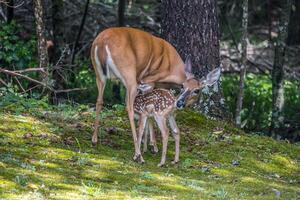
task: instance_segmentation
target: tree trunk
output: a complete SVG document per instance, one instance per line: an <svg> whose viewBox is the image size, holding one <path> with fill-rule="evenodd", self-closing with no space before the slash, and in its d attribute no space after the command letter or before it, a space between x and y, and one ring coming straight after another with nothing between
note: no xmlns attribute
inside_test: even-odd
<svg viewBox="0 0 300 200"><path fill-rule="evenodd" d="M217 9L216 0L188 0L184 1L180 0L162 0L162 36L176 48L182 58L186 58L187 56L191 56L193 66L193 70L196 76L200 78L204 76L213 69L220 66L220 61L219 50L220 46L219 41L219 28L217 16ZM227 118L227 112L224 103L223 93L219 83L214 86L213 90L208 92L207 88L203 90L202 98L195 107L196 109L213 118Z"/></svg>
<svg viewBox="0 0 300 200"><path fill-rule="evenodd" d="M47 44L45 36L45 28L43 12L43 8L41 0L34 0L33 2L35 19L36 25L36 31L38 42L38 48L39 62L39 66L40 68L44 68L46 69L44 74L42 75L43 83L48 84L49 77L48 68L48 61L49 63L47 48Z"/></svg>
<svg viewBox="0 0 300 200"><path fill-rule="evenodd" d="M88 13L88 9L90 1L91 0L87 0L86 2L84 11L80 26L75 42L75 43L72 53L71 64L74 64L74 62L77 50L79 43L80 38L83 30L86 19L87 13Z"/></svg>
<svg viewBox="0 0 300 200"><path fill-rule="evenodd" d="M293 7L293 11L291 14L289 27L288 40L288 45L300 45L300 36L299 38L300 32L300 26L299 22L300 16L300 1L298 0L296 0L294 3Z"/></svg>
<svg viewBox="0 0 300 200"><path fill-rule="evenodd" d="M124 20L125 22L125 15L126 1L124 0L119 0L118 3L118 26L120 26L121 27L125 25Z"/></svg>
<svg viewBox="0 0 300 200"><path fill-rule="evenodd" d="M242 46L241 66L240 73L240 79L239 90L237 99L237 103L235 119L235 123L237 127L241 128L241 112L243 104L244 90L245 81L246 75L247 52L247 43L248 15L248 0L243 0L243 14L242 23L243 35L241 40Z"/></svg>
<svg viewBox="0 0 300 200"><path fill-rule="evenodd" d="M10 24L14 17L14 0L9 0L7 3L7 14L6 19L7 17L7 23Z"/></svg>
<svg viewBox="0 0 300 200"><path fill-rule="evenodd" d="M64 50L64 44L65 46L64 39L64 7L63 0L52 0L52 27L53 37L54 47L53 51L51 55L49 53L49 58L50 64L54 67L52 71L52 78L54 81L53 89L58 90L63 90L64 88L64 80L62 76L63 73L61 71L56 65L62 65L66 63L66 53ZM59 94L51 93L50 99L50 103L57 104L57 99Z"/></svg>
<svg viewBox="0 0 300 200"><path fill-rule="evenodd" d="M284 118L282 114L282 111L284 103L284 59L285 55L286 43L288 35L288 27L290 15L291 7L291 0L281 0L282 9L279 22L278 32L278 36L277 40L275 44L275 52L273 68L272 73L272 117L270 130L272 137L278 137L277 132L280 127L282 127Z"/></svg>

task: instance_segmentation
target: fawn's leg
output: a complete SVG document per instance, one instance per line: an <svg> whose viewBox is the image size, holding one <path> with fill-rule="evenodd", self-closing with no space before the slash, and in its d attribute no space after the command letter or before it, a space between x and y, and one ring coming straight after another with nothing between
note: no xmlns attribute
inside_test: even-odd
<svg viewBox="0 0 300 200"><path fill-rule="evenodd" d="M175 118L173 114L171 114L168 119L169 121L169 122L172 132L175 142L175 157L173 161L171 162L174 164L178 163L179 161L180 145L180 132L175 120Z"/></svg>
<svg viewBox="0 0 300 200"><path fill-rule="evenodd" d="M149 130L150 136L150 141L151 153L157 154L158 153L158 149L156 141L156 138L153 126L153 121L149 120L148 123Z"/></svg>
<svg viewBox="0 0 300 200"><path fill-rule="evenodd" d="M161 161L158 165L158 167L160 167L164 165L166 160L167 147L168 141L169 132L168 128L166 124L166 120L165 116L155 116L155 119L158 125L162 135L162 144L163 142L162 153Z"/></svg>

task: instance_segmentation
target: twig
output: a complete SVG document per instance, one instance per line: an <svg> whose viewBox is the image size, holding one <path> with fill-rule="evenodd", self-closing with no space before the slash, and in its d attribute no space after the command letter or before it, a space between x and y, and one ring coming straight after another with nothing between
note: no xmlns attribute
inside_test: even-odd
<svg viewBox="0 0 300 200"><path fill-rule="evenodd" d="M23 92L25 92L25 90L20 82L17 77L14 77L14 78Z"/></svg>
<svg viewBox="0 0 300 200"><path fill-rule="evenodd" d="M56 90L53 92L57 94L60 93L66 93L76 91L80 91L88 89L86 88L75 88L73 89L58 90Z"/></svg>
<svg viewBox="0 0 300 200"><path fill-rule="evenodd" d="M7 87L8 87L7 83L2 79L0 77L0 82Z"/></svg>
<svg viewBox="0 0 300 200"><path fill-rule="evenodd" d="M19 73L34 72L40 71L41 72L46 73L45 70L45 68L30 68L22 70L17 70L13 72Z"/></svg>

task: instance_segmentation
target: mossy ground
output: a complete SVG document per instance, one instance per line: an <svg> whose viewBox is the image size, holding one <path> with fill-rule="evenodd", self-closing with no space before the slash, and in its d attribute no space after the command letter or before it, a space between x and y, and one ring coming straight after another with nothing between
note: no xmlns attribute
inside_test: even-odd
<svg viewBox="0 0 300 200"><path fill-rule="evenodd" d="M300 199L300 147L284 141L279 142L269 138L256 135L246 134L225 123L208 120L204 117L188 110L179 111L177 117L178 124L181 130L181 148L180 163L174 166L170 162L174 155L174 141L170 138L169 145L167 166L162 168L155 166L159 163L160 155L144 154L145 164L141 165L132 161L133 151L133 144L128 120L125 111L121 108L116 108L102 112L100 145L95 148L91 147L91 127L94 118L93 112L84 108L72 108L68 107L54 109L36 108L15 114L4 108L0 114L0 199L130 199L276 199Z"/></svg>

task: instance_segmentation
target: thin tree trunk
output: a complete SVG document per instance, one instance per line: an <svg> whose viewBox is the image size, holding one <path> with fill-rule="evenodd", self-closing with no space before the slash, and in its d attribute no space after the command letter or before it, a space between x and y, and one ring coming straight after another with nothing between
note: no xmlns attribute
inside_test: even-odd
<svg viewBox="0 0 300 200"><path fill-rule="evenodd" d="M88 13L88 9L90 1L91 0L87 0L86 2L84 11L80 26L75 42L75 43L72 53L71 64L74 64L75 57L79 43L80 38L83 30L86 19L87 13Z"/></svg>
<svg viewBox="0 0 300 200"><path fill-rule="evenodd" d="M6 19L7 17L7 23L10 24L14 17L14 0L9 0L7 3L7 14Z"/></svg>
<svg viewBox="0 0 300 200"><path fill-rule="evenodd" d="M240 79L239 90L237 100L237 105L236 109L235 122L236 126L241 128L241 112L243 104L244 90L245 81L246 75L247 52L247 38L248 30L247 32L248 26L248 0L243 0L243 13L242 24L243 34L241 44L242 42L242 53L241 60Z"/></svg>
<svg viewBox="0 0 300 200"><path fill-rule="evenodd" d="M300 16L300 2L299 0L295 0L294 3L293 11L291 14L289 26L288 41L288 45L300 45L300 26L299 22Z"/></svg>
<svg viewBox="0 0 300 200"><path fill-rule="evenodd" d="M162 0L162 36L175 47L184 60L187 56L191 56L194 74L200 78L204 76L213 69L220 66L220 59L219 50L220 46L219 41L219 28L217 14L217 9L216 0L184 0L186 1L178 0ZM205 114L214 118L227 118L227 112L225 107L222 89L219 82L210 90L204 90L201 98L195 108Z"/></svg>
<svg viewBox="0 0 300 200"><path fill-rule="evenodd" d="M59 65L66 63L64 52L62 49L64 48L64 5L63 0L52 0L52 27L54 46L53 53L51 56L49 55L50 62L52 66ZM53 86L55 90L63 90L64 88L64 80L62 76L63 73L59 72L61 70L59 69L55 69L55 67L52 71L52 79L54 80L54 84ZM57 99L60 98L57 96L61 94L51 93L51 95L49 98L51 103L56 104L58 103Z"/></svg>
<svg viewBox="0 0 300 200"><path fill-rule="evenodd" d="M291 5L291 0L281 0L282 11L281 12L278 31L278 36L277 40L275 44L275 52L273 68L272 73L272 117L270 130L272 137L277 137L279 127L282 127L284 118L282 114L282 111L284 103L284 62L286 46L286 43L288 35L288 26L290 17Z"/></svg>
<svg viewBox="0 0 300 200"><path fill-rule="evenodd" d="M47 44L45 34L45 28L43 12L43 8L41 0L34 0L33 2L35 19L36 25L36 31L38 42L38 48L39 62L39 66L40 68L44 68L46 69L45 73L42 78L43 80L43 82L46 86L48 83L49 78L48 67L48 61L49 63L47 48Z"/></svg>
<svg viewBox="0 0 300 200"><path fill-rule="evenodd" d="M126 1L124 0L119 0L118 3L118 26L120 26L121 27L125 25L124 20L125 22L125 15Z"/></svg>

